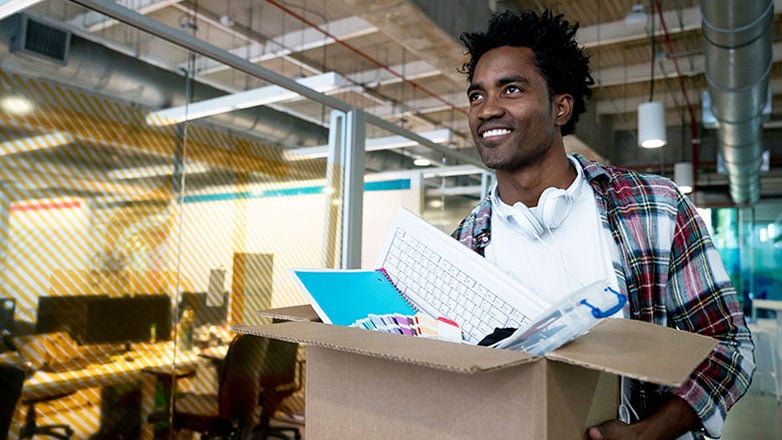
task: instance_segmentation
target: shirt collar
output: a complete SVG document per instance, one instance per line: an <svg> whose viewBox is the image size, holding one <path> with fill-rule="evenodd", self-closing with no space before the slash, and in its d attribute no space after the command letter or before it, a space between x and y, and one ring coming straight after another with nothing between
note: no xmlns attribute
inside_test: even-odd
<svg viewBox="0 0 782 440"><path fill-rule="evenodd" d="M567 157L576 170L577 174L574 180L566 190L574 199L578 199L581 190L585 184L585 175L582 164L575 155L568 154ZM492 205L498 215L505 219L509 219L512 215L514 207L504 202L499 198L497 188L496 178L495 181L492 185L489 193ZM530 209L534 212L538 207L531 207Z"/></svg>

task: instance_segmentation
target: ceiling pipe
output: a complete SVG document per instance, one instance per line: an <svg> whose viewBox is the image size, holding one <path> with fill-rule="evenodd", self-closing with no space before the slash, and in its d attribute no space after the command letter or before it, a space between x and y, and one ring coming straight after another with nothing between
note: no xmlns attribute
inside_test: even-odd
<svg viewBox="0 0 782 440"><path fill-rule="evenodd" d="M70 0L74 3L98 12L179 46L187 48L196 54L212 58L236 70L296 92L304 97L338 110L347 112L355 109L352 105L313 90L289 78L265 68L183 32L153 20L116 3L97 0ZM459 163L485 167L478 158L433 142L426 138L379 117L368 113L364 115L368 123L386 131L408 138Z"/></svg>
<svg viewBox="0 0 782 440"><path fill-rule="evenodd" d="M692 181L693 179L692 191L695 191L697 186L698 161L700 140L699 129L694 110L685 86L684 78L679 67L677 59L675 57L671 59L673 63L688 113L689 119L691 151ZM654 5L660 19L661 27L663 31L665 45L669 56L674 53L671 39L664 16L660 0L654 0Z"/></svg>
<svg viewBox="0 0 782 440"><path fill-rule="evenodd" d="M711 98L711 110L717 121L717 132L720 150L725 160L725 167L728 173L731 198L738 205L750 205L758 202L760 195L760 171L762 163L762 114L766 103L772 56L771 25L773 14L773 0L710 0L701 2L703 36L704 34L706 66L705 73Z"/></svg>
<svg viewBox="0 0 782 440"><path fill-rule="evenodd" d="M267 0L267 2L302 22L311 28L321 33L335 42L390 73L415 89L442 103L457 112L467 115L467 111L460 107L448 101L438 94L433 92L411 80L384 63L378 60L370 55L323 29L316 24L297 12L275 0Z"/></svg>
<svg viewBox="0 0 782 440"><path fill-rule="evenodd" d="M186 100L185 94L186 78L183 72L175 72L144 62L138 58L120 53L103 45L74 34L69 47L67 62L62 64L12 52L10 43L19 31L19 15L0 20L0 70L26 75L33 75L47 78L101 95L117 96L150 109L156 109L184 104ZM289 146L319 145L327 138L327 128L295 117L266 106L251 109L231 112L212 117L213 121L228 129L261 137L269 143L279 143ZM197 101L228 95L228 91L221 90L193 79L193 100ZM64 25L51 22L50 27L62 29ZM34 16L36 21L49 24L49 20Z"/></svg>

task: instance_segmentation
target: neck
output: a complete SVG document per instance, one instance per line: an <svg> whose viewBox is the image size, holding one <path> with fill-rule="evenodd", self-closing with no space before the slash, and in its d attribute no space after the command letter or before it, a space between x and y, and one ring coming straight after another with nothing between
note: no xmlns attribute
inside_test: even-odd
<svg viewBox="0 0 782 440"><path fill-rule="evenodd" d="M540 195L546 188L553 187L567 189L573 182L577 176L577 172L562 149L559 153L546 158L532 166L510 172L506 171L496 171L498 195L503 202L510 205L520 202L529 207L537 206Z"/></svg>

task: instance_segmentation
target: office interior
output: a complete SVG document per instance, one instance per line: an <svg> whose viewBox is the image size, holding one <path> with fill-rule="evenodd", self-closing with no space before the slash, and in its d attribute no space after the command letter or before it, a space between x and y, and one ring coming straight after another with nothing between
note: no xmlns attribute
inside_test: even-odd
<svg viewBox="0 0 782 440"><path fill-rule="evenodd" d="M217 393L220 362L233 338L231 324L268 324L256 311L305 304L306 298L289 273L290 268L373 268L397 208L409 209L448 234L489 189L493 178L472 149L466 114L465 77L456 70L465 60L457 37L462 30L482 28L493 10L549 7L582 24L578 36L590 55L595 78L594 95L574 135L566 136L567 151L612 164L666 176L684 185L674 170L689 170L691 197L706 222L758 338L758 369L749 395L737 408L742 420L730 417L725 438L778 438L782 431L779 348L782 344L773 307L755 307L754 301L782 301L782 67L782 1L757 1L767 7L765 44L771 48L767 72L745 86L768 91L757 122L761 136L750 141L758 154L748 163L725 152L725 134L709 109L707 47L702 30L703 5L699 1L507 0L388 0L358 3L350 0L41 1L0 1L0 262L0 329L3 333L1 360L21 362L28 373L8 438L22 437L26 416L34 407L38 425L67 424L74 438L156 438L169 421L147 417L177 400L178 393L163 394L151 370L182 366L193 373L174 382L178 392ZM298 347L296 387L275 409L275 423L306 427L306 347ZM638 105L651 100L664 101L667 145L654 149L639 148ZM45 371L49 365L88 353L97 358L70 368L87 371L79 376L70 370ZM747 65L724 67L736 78L750 77ZM54 335L43 344L35 335Z"/></svg>

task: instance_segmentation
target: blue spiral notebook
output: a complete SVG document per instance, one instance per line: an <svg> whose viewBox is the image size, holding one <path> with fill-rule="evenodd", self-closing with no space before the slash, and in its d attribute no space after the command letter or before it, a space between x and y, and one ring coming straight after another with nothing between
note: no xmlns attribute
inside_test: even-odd
<svg viewBox="0 0 782 440"><path fill-rule="evenodd" d="M393 314L414 315L416 310L390 280L384 270L291 269L290 271L302 287L319 317L326 323L347 326L371 314L380 315Z"/></svg>

